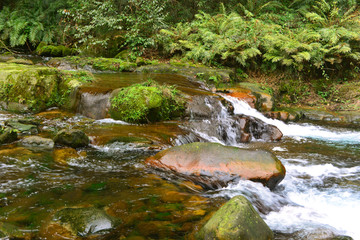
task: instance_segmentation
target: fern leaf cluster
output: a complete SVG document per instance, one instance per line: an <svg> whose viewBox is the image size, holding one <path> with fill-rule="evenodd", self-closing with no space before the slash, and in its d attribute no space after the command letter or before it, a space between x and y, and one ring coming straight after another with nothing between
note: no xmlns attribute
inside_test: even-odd
<svg viewBox="0 0 360 240"><path fill-rule="evenodd" d="M224 9L222 14L212 15L202 12L196 15L196 19L190 23L181 23L171 29L161 30L160 34L164 48L170 55L180 55L188 59L202 62L206 64L214 64L251 66L253 62L260 64L270 65L272 69L285 67L300 72L321 72L325 71L338 72L349 66L358 66L360 57L360 22L359 13L354 5L350 5L348 9L339 8L336 1L319 0L314 2L313 6L308 9L300 8L299 12L302 17L302 28L297 27L291 28L278 25L267 21L249 17L245 14L242 15L234 12L227 14Z"/></svg>

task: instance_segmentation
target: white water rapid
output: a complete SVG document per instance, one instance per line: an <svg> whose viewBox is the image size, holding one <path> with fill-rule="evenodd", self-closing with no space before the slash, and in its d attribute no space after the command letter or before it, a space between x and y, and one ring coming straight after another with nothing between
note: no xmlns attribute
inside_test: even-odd
<svg viewBox="0 0 360 240"><path fill-rule="evenodd" d="M245 195L259 211L264 219L273 231L289 235L291 239L330 239L335 236L342 235L351 237L355 240L360 240L360 231L358 217L360 213L360 158L359 154L360 132L352 130L337 128L331 128L307 124L286 124L280 121L267 118L244 102L225 95L223 97L234 105L234 114L243 114L257 118L269 124L275 125L283 132L285 139L271 148L284 165L287 172L285 178L273 192L260 184L247 181L242 181L217 191L216 196L232 197L238 195ZM304 141L307 145L303 147Z"/></svg>
<svg viewBox="0 0 360 240"><path fill-rule="evenodd" d="M222 95L225 99L233 104L234 108L234 114L242 114L254 117L259 119L267 123L275 126L279 128L285 136L297 138L312 138L320 140L331 141L337 141L355 143L360 143L360 132L352 131L335 131L331 129L327 129L323 127L307 124L287 124L279 120L271 119L266 117L255 109L251 108L247 103L236 98L226 95Z"/></svg>

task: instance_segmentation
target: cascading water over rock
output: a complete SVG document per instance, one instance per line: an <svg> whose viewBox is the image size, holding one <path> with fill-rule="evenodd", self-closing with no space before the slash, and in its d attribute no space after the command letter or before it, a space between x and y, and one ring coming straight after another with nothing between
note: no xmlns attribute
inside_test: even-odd
<svg viewBox="0 0 360 240"><path fill-rule="evenodd" d="M228 145L237 145L240 143L245 143L255 139L276 141L281 139L282 135L281 131L275 126L266 123L254 117L241 114L234 114L234 109L230 102L219 96L194 96L187 107L187 115L189 116L189 120L185 126L201 138L202 138L208 141L216 142Z"/></svg>

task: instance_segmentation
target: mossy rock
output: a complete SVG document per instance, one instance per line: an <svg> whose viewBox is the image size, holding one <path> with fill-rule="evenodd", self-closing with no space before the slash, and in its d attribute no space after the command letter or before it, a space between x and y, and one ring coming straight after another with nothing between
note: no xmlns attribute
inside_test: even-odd
<svg viewBox="0 0 360 240"><path fill-rule="evenodd" d="M57 133L54 139L54 142L58 144L68 146L74 148L84 147L88 145L90 141L88 137L83 131L79 130L68 130L64 129Z"/></svg>
<svg viewBox="0 0 360 240"><path fill-rule="evenodd" d="M3 101L7 103L12 102L26 105L32 110L36 111L45 109L52 96L57 92L57 85L60 80L58 75L58 71L55 69L45 67L25 66L26 65L8 64L0 63L0 101Z"/></svg>
<svg viewBox="0 0 360 240"><path fill-rule="evenodd" d="M38 132L38 128L36 124L31 124L33 123L24 121L26 122L21 121L21 119L13 119L5 121L5 125L6 125L14 129L21 134L37 134Z"/></svg>
<svg viewBox="0 0 360 240"><path fill-rule="evenodd" d="M18 137L17 133L14 129L8 128L6 128L0 127L0 145L3 144L10 143L16 141Z"/></svg>
<svg viewBox="0 0 360 240"><path fill-rule="evenodd" d="M249 201L244 196L236 196L229 201L218 210L202 228L196 236L197 239L235 240L267 240L274 239L273 233L256 211Z"/></svg>
<svg viewBox="0 0 360 240"><path fill-rule="evenodd" d="M94 77L89 72L81 71L76 72L62 71L52 68L40 66L32 66L4 63L0 63L0 106L7 110L17 112L39 112L44 110L47 108L56 106L66 108L71 108L74 104L74 100L70 101L71 94L74 93L79 86L86 82L94 80Z"/></svg>
<svg viewBox="0 0 360 240"><path fill-rule="evenodd" d="M3 239L25 239L25 235L17 226L4 222L0 222L0 238Z"/></svg>
<svg viewBox="0 0 360 240"><path fill-rule="evenodd" d="M113 119L136 123L157 122L155 121L169 120L181 116L185 110L185 98L181 92L170 86L161 86L153 82L149 82L141 84L136 84L129 87L114 91L114 93L111 99L111 103L110 114Z"/></svg>
<svg viewBox="0 0 360 240"><path fill-rule="evenodd" d="M58 57L63 57L67 56L76 55L77 53L76 49L72 48L69 48L65 46L59 45L61 46L47 45L43 43L41 43L37 46L36 50L36 54L41 55L39 56Z"/></svg>
<svg viewBox="0 0 360 240"><path fill-rule="evenodd" d="M0 62L6 62L12 60L16 59L15 58L14 54L13 54L9 52L5 52L5 53L0 54Z"/></svg>
<svg viewBox="0 0 360 240"><path fill-rule="evenodd" d="M238 84L240 87L248 89L252 91L253 94L257 99L255 108L260 111L271 111L274 109L275 105L275 99L273 96L273 90L270 88L265 88L255 83L243 82Z"/></svg>
<svg viewBox="0 0 360 240"><path fill-rule="evenodd" d="M82 69L86 67L89 68L89 67L93 69L93 71L103 71L126 72L130 72L134 71L137 66L138 65L134 62L130 62L126 60L114 58L96 58L86 57L88 58L82 57L75 56L71 57L61 58L56 59L64 63L66 62L69 65L73 66L73 68L78 69Z"/></svg>

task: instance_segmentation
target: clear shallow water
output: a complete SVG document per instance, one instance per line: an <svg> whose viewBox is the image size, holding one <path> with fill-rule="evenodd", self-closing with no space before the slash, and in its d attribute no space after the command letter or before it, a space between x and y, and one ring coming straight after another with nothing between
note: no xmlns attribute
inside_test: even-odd
<svg viewBox="0 0 360 240"><path fill-rule="evenodd" d="M57 162L54 151L42 151L24 148L18 144L0 146L0 221L12 224L26 232L33 231L32 236L35 240L56 211L64 207L94 206L111 212L123 220L123 224L106 233L101 239L118 239L122 236L139 236L156 239L184 239L198 229L203 223L205 216L215 211L230 197L241 194L246 196L258 210L271 229L275 231L277 239L306 239L306 235L321 229L337 235L347 235L360 240L357 215L360 211L360 133L354 129L306 124L285 124L279 121L268 119L242 103L229 99L234 105L236 113L254 116L279 127L285 135L282 141L273 143L258 141L238 146L249 148L263 148L273 152L283 163L288 171L286 177L275 190L271 191L260 184L247 181L242 181L216 191L207 191L198 186L169 173L152 172L144 163L145 159L159 151L175 144L177 136L187 134L187 130L182 129L177 121L146 125L135 125L109 119L94 120L72 114L54 110L34 116L42 123L42 136L52 137L54 132L64 128L81 128L92 138L92 145L88 148L78 150L78 156L70 157L66 166ZM4 112L0 112L0 122L17 116ZM117 81L115 75L109 75L118 86L123 86L125 79ZM211 138L210 141L223 143L219 139ZM224 111L219 120L226 115Z"/></svg>

